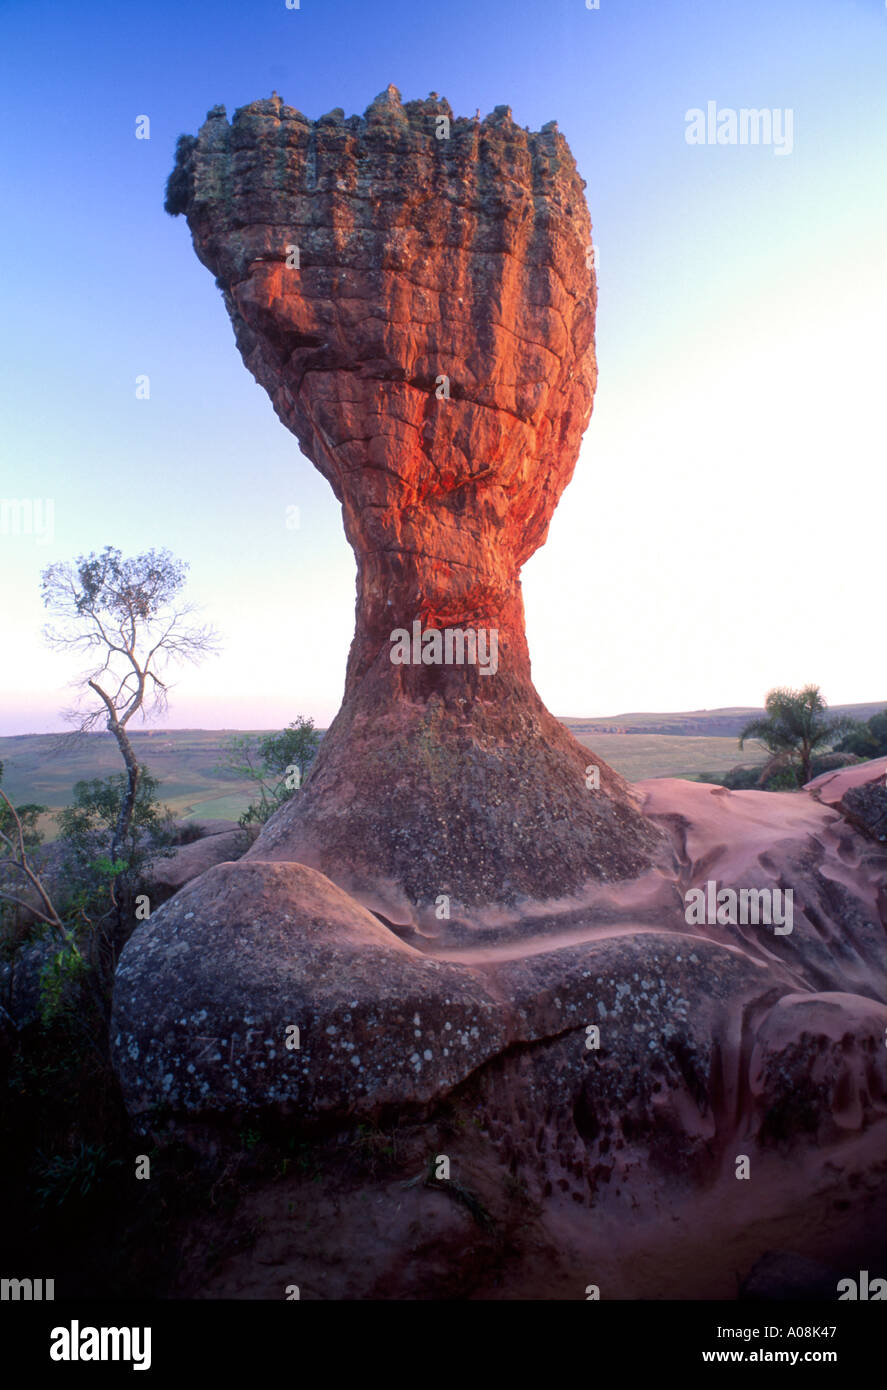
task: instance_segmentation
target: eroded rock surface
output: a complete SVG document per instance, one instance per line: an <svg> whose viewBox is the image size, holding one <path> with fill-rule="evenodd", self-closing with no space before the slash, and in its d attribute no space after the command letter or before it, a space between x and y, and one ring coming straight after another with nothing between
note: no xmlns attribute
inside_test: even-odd
<svg viewBox="0 0 887 1390"><path fill-rule="evenodd" d="M846 1272L867 1240L877 1269L887 1155L887 914L881 909L887 851L812 793L739 792L667 779L639 785L647 811L673 840L677 870L605 889L591 910L567 905L556 919L489 922L479 931L404 941L324 876L303 865L248 860L212 868L139 926L120 959L112 1028L116 1067L136 1126L149 1133L168 1123L204 1144L250 1113L300 1131L319 1120L349 1147L402 1126L411 1180L434 1153L450 1154L457 1189L425 1190L387 1178L321 1191L329 1216L321 1242L295 1232L286 1204L305 1200L300 1185L251 1198L245 1210L268 1225L258 1256L236 1257L213 1280L219 1296L276 1297L280 1262L299 1270L304 1297L463 1297L578 1297L593 1278L605 1297L734 1297L741 1277L774 1244L829 1258ZM723 886L794 884L793 931L780 938L767 926L691 926L684 919L685 893L710 879ZM522 1252L501 1287L493 1277L506 1229ZM491 1214L492 1234L452 1198L475 1197ZM436 1254L416 1236L419 1228L441 1240ZM883 759L866 770L872 784L887 770ZM286 1049L287 1031L299 1027L299 1049ZM737 1160L750 1164L748 1181L737 1181Z"/></svg>
<svg viewBox="0 0 887 1390"><path fill-rule="evenodd" d="M844 768L837 772L827 772L810 782L807 787L820 801L838 808L851 823L881 844L887 842L887 776L871 778L871 762L860 766Z"/></svg>
<svg viewBox="0 0 887 1390"><path fill-rule="evenodd" d="M492 923L473 935L441 928L438 938L402 938L324 876L304 865L250 859L216 866L188 885L137 929L120 958L112 1027L116 1062L131 1111L144 1120L157 1102L179 1115L223 1117L232 1107L282 1108L302 1118L354 1113L372 1116L388 1105L419 1106L441 1099L473 1074L499 1076L485 1102L488 1115L524 1154L524 1173L537 1166L540 1193L551 1180L536 1141L544 1129L549 1152L568 1136L584 1152L583 1181L591 1181L606 1152L594 1143L631 1137L634 1166L642 1173L673 1156L673 1169L704 1172L737 1131L755 1142L791 1136L795 1103L804 1131L832 1142L845 1130L864 1130L887 1114L887 1054L876 1043L887 1025L887 914L883 909L887 852L810 793L746 793L663 778L639 785L647 811L673 839L678 869L603 890L591 909L565 904L561 916ZM687 892L710 880L718 886L792 887L792 931L779 936L772 925L687 924ZM495 1118L510 1095L523 1120ZM285 1046L290 1026L299 1028L299 1049ZM589 1048L589 1026L598 1029L597 1044ZM884 776L880 764L872 763L869 778Z"/></svg>
<svg viewBox="0 0 887 1390"><path fill-rule="evenodd" d="M186 214L198 256L217 276L245 364L270 395L276 412L335 490L357 562L356 624L342 709L325 738L303 792L270 822L251 855L308 863L398 924L428 924L441 893L466 922L478 906L557 898L587 882L632 878L652 862L660 845L625 781L578 744L546 710L531 684L519 571L545 539L552 512L572 474L595 390L594 320L596 299L589 215L573 156L553 121L537 134L518 127L504 106L483 120L456 118L443 99L406 102L389 86L359 118L335 111L313 122L275 97L240 109L229 124L222 107L212 111L197 138L183 137L168 191L167 210ZM393 664L391 633L419 630L497 632L496 671L487 649L485 664ZM588 765L596 764L599 787L586 787Z"/></svg>
<svg viewBox="0 0 887 1390"><path fill-rule="evenodd" d="M116 976L114 1024L116 1063L132 1114L143 1118L157 1102L180 1114L222 1113L238 1107L290 1107L302 1117L357 1110L370 1114L386 1104L422 1102L446 1091L507 1042L503 1016L479 978L464 967L430 959L398 939L372 915L322 875L301 864L239 862L214 867L153 914L124 950Z"/></svg>
<svg viewBox="0 0 887 1390"><path fill-rule="evenodd" d="M170 855L158 858L150 865L151 899L155 906L166 900L185 885L215 865L233 860L241 856L246 846L246 838L243 831L234 823L218 822L222 829L214 829L210 824L205 834L198 839L177 847Z"/></svg>

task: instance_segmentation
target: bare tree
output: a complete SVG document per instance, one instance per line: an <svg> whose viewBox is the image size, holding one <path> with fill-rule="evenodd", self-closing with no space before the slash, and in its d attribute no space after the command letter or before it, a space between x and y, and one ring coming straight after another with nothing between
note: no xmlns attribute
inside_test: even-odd
<svg viewBox="0 0 887 1390"><path fill-rule="evenodd" d="M135 713L159 715L166 711L170 687L165 678L167 668L175 661L198 662L218 648L214 629L194 622L195 606L180 598L189 567L166 550L151 550L127 559L114 547L106 547L99 555L79 556L75 562L50 564L42 575L43 605L62 623L45 627L46 640L56 649L87 653L94 662L74 683L83 693L79 702L66 716L84 733L93 729L103 720L117 742L126 767L127 785L112 840L111 859L117 861L131 824L141 773L126 730Z"/></svg>
<svg viewBox="0 0 887 1390"><path fill-rule="evenodd" d="M28 853L40 838L36 830L36 814L46 808L37 806L14 807L4 789L0 785L0 874L10 868L22 875L34 893L36 901L26 902L12 891L5 876L0 883L0 899L24 909L38 920L64 933L63 923L45 886ZM2 780L3 765L0 761L0 780Z"/></svg>

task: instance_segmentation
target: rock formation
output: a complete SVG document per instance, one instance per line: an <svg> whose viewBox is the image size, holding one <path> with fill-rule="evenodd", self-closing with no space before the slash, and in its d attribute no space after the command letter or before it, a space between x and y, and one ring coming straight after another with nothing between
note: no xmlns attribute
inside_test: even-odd
<svg viewBox="0 0 887 1390"><path fill-rule="evenodd" d="M218 278L244 361L341 502L345 528L357 560L356 631L348 663L344 700L302 793L273 820L252 852L257 859L298 860L321 870L391 921L435 927L434 905L446 894L454 920L481 906L560 898L590 881L631 878L652 862L658 843L624 780L578 745L543 706L531 683L519 571L545 539L553 510L572 474L595 390L594 321L596 297L589 216L574 159L554 123L530 134L501 106L484 120L456 119L444 99L407 102L391 86L358 118L334 111L313 122L275 97L240 109L229 125L222 107L211 111L197 138L181 139L166 208L187 216L197 254ZM393 664L393 631L412 632L496 632L497 652L482 649L483 664L436 664L428 637L421 664ZM593 790L585 783L588 764L598 767Z"/></svg>
<svg viewBox="0 0 887 1390"><path fill-rule="evenodd" d="M231 1105L286 1108L304 1117L343 1112L376 1115L383 1106L424 1104L447 1093L479 1069L490 1081L487 1112L496 1115L514 1086L523 1120L510 1126L510 1142L526 1127L523 1167L544 1173L545 1162L532 1155L539 1113L555 1113L573 1134L573 1107L592 1107L596 1140L627 1123L642 1145L653 1145L664 1126L686 1155L699 1148L712 1160L711 1139L726 1142L740 1121L754 1135L780 1098L810 1087L809 1063L826 1047L812 1023L826 1020L828 1038L863 1035L866 1040L887 1024L887 851L816 794L838 802L848 788L883 782L887 760L826 775L802 793L727 792L722 788L665 778L638 784L645 809L673 845L675 868L670 874L601 889L592 905L567 908L556 916L502 921L420 949L403 941L326 877L304 865L253 861L219 865L192 881L154 914L124 949L115 990L115 1049L123 1087L134 1115L145 1116L160 1098L176 1113L223 1115ZM777 935L770 925L689 924L687 892L711 883L793 892L793 917L789 934ZM887 1051L859 1038L859 1067L845 1044L842 1062L811 1102L818 1125L830 1126L850 1091L869 1098L859 1103L859 1122L887 1114ZM602 1052L585 1052L586 1028L600 1027ZM286 1049L287 1026L299 1027L299 1048ZM792 1019L798 1023L798 1048L787 1039Z"/></svg>
<svg viewBox="0 0 887 1390"><path fill-rule="evenodd" d="M512 1182L534 1223L529 1296L573 1296L597 1275L605 1297L729 1297L760 1257L788 1248L795 1284L810 1254L845 1256L838 1244L804 1247L812 1206L826 1225L834 1205L865 1229L873 1189L887 1173L887 804L887 758L827 773L798 793L766 793L660 778L631 788L568 736L543 707L531 685L517 572L539 543L572 468L593 395L593 278L584 258L590 231L580 183L565 143L553 126L529 135L501 108L485 121L456 120L438 98L403 105L392 88L359 119L335 112L312 123L276 99L209 117L198 138L181 140L167 207L187 214L200 258L218 274L244 359L338 495L358 563L357 623L343 705L303 792L273 818L244 860L210 866L136 928L118 964L110 1038L125 1101L138 1129L151 1132L165 1119L208 1144L245 1113L348 1141L348 1126L396 1113L426 1125L417 1147L441 1153L434 1127L451 1104L474 1120L444 1141L494 1206ZM361 1205L399 1221L395 1243L352 1251L347 1276L310 1274L318 1296L402 1296L422 1213L413 1182L341 1206L362 1231ZM423 628L497 629L500 640L496 674L468 665L394 665L390 632ZM719 899L792 903L791 918L694 916L687 903ZM457 1265L452 1286L461 1297L477 1250L454 1219L438 1228ZM268 1297L264 1274L254 1262L243 1287ZM438 897L452 898L452 916L434 912ZM279 1222L276 1240L289 1252L290 1230Z"/></svg>
<svg viewBox="0 0 887 1390"><path fill-rule="evenodd" d="M849 792L883 784L887 759L825 776L800 793L737 792L665 778L637 785L646 812L670 839L677 868L656 893L645 879L603 890L594 910L564 912L557 924L508 923L432 955L402 941L326 877L303 865L247 861L217 866L186 886L137 930L123 952L117 976L111 1037L124 1096L138 1129L154 1133L165 1118L209 1151L242 1115L272 1117L298 1134L331 1132L325 1164L360 1123L413 1126L412 1171L322 1194L331 1228L300 1247L278 1190L257 1208L270 1222L267 1241L235 1262L215 1285L218 1295L274 1296L281 1253L301 1249L308 1297L464 1296L479 1281L480 1297L575 1297L593 1277L606 1297L735 1297L737 1278L775 1245L828 1257L844 1272L853 1247L872 1251L859 1267L881 1269L887 1150L887 848L841 813ZM502 1294L478 1262L478 1231L404 1191L431 1152L451 1155L456 1181L482 1198L501 1230L515 1224L527 1245ZM781 937L762 925L689 925L684 912L687 891L713 880L719 886L794 887L793 931ZM412 1281L417 1233L431 1221L448 1255L426 1251ZM385 1212L384 1237L361 1213ZM750 1162L750 1181L737 1181L737 1159ZM471 1118L455 1132L446 1113ZM341 1250L327 1268L325 1240ZM306 1201L298 1183L289 1200Z"/></svg>
<svg viewBox="0 0 887 1390"><path fill-rule="evenodd" d="M157 857L148 867L146 875L151 885L151 901L153 906L158 906L187 884L214 866L237 858L243 853L246 837L242 828L235 821L217 820L205 823L199 827L203 832L198 837L179 846L171 854Z"/></svg>

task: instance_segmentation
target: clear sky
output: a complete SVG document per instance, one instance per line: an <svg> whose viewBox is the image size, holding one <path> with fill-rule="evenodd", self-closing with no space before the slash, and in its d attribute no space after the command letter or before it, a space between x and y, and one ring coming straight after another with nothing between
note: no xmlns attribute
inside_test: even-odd
<svg viewBox="0 0 887 1390"><path fill-rule="evenodd" d="M164 545L192 564L189 591L223 634L223 654L181 674L169 710L172 727L273 727L305 713L326 724L339 706L353 621L354 566L335 499L241 363L219 292L193 252L186 223L162 212L176 136L196 132L211 105L233 108L277 91L313 119L337 105L359 114L390 81L410 100L437 90L460 115L506 103L531 130L556 117L583 174L599 252L598 395L574 479L556 512L547 545L524 567L524 589L535 684L551 709L562 716L761 703L770 685L817 682L833 704L887 697L883 633L887 280L887 8L882 0L601 0L597 11L580 0L305 0L293 11L281 0L153 0L152 4L3 0L0 6L0 142L3 170L0 497L53 500L54 536L0 535L0 734L57 728L74 667L42 644L39 575L45 564L113 543L127 553ZM687 144L686 111L707 106L792 111L792 147ZM150 376L150 401L135 398L138 375ZM139 115L150 116L150 140L134 138ZM299 507L300 529L286 529L290 506Z"/></svg>

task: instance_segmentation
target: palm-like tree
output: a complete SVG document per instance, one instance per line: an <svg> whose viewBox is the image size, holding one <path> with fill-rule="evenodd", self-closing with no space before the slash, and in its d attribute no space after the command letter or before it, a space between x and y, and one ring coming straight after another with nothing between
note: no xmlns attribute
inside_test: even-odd
<svg viewBox="0 0 887 1390"><path fill-rule="evenodd" d="M768 692L765 703L766 716L749 721L739 736L739 747L743 747L746 740L757 739L773 754L787 753L798 767L801 786L810 780L811 759L816 750L833 744L854 723L845 716L828 717L826 702L817 686L809 685L798 691L787 688L777 688Z"/></svg>

